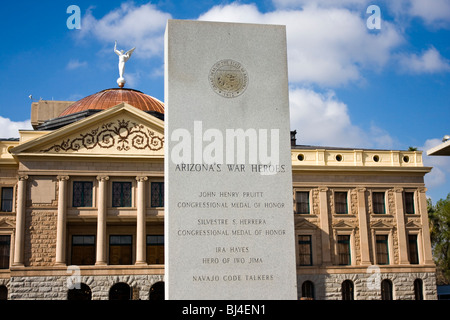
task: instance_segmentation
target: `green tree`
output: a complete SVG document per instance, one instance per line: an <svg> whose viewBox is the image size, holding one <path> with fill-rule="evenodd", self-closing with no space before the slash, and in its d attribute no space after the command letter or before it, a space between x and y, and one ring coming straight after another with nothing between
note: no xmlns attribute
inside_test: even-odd
<svg viewBox="0 0 450 320"><path fill-rule="evenodd" d="M450 284L450 192L445 199L440 199L434 206L429 198L428 201L428 211L430 226L430 233L433 255L433 257L437 267L437 280L438 284Z"/></svg>

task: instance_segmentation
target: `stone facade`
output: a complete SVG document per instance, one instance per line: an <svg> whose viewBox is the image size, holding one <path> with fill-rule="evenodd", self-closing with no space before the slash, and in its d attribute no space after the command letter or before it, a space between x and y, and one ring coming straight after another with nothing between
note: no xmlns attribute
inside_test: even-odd
<svg viewBox="0 0 450 320"><path fill-rule="evenodd" d="M381 281L386 279L391 280L393 287L393 296L394 300L414 300L414 281L420 278L423 282L425 295L424 300L436 300L436 282L435 273L408 272L404 273L400 272L390 273L378 273L378 269L373 265L372 268L368 268L367 273L355 273L307 275L298 274L298 296L302 297L302 284L306 281L310 281L314 283L315 299L322 300L342 300L342 283L346 280L350 280L354 285L354 300L381 300Z"/></svg>
<svg viewBox="0 0 450 320"><path fill-rule="evenodd" d="M32 210L27 211L26 220L26 224L25 247L24 247L26 266L49 266L54 264L55 260L56 238L56 212L53 210Z"/></svg>
<svg viewBox="0 0 450 320"><path fill-rule="evenodd" d="M77 137L77 132L88 133L106 123L116 123L114 119L128 119L144 132L153 132L155 137L163 137L163 122L127 105L103 111L56 131L23 131L21 141L0 141L0 188L13 188L13 210L0 213L0 236L10 237L10 267L0 269L0 286L7 287L9 299L67 299L68 268L71 264L72 235L92 235L96 237L95 263L80 267L81 282L89 286L93 299L108 299L111 287L117 283L126 283L133 291L133 299L148 299L151 286L164 280L164 265L145 263L146 248L145 236L151 234L164 235L164 207L154 207L150 205L152 182L162 182L164 177L164 151L159 149L148 156L127 148L61 150L45 153L40 151ZM302 298L302 284L307 280L314 284L314 299L342 299L342 282L352 280L355 300L382 299L378 287L366 286L375 276L392 281L394 299L414 299L414 280L421 279L424 300L436 299L435 268L431 255L424 177L431 169L423 166L421 151L343 150L334 149L326 150L318 147L292 146L294 220L296 236L311 236L312 265L297 265L298 293ZM109 265L109 235L127 234L132 236L132 252L131 265ZM132 199L129 207L116 207L112 205L112 182L129 181L132 187ZM92 182L92 204L88 207L73 207L73 183L80 180ZM339 234L349 236L351 262L347 265L339 265L339 247L337 242ZM377 260L376 235L387 235L389 263L381 266ZM297 191L309 192L309 212L304 214L295 213ZM347 192L347 214L336 214L335 192ZM384 192L386 214L374 214L373 192ZM418 263L410 261L409 235L417 238ZM405 192L413 193L415 213L405 213ZM119 143L120 131L114 141Z"/></svg>
<svg viewBox="0 0 450 320"><path fill-rule="evenodd" d="M12 300L67 300L69 288L74 288L79 284L72 282L71 276L61 275L63 276L16 277L12 277L9 281L4 280L0 282L0 285L5 285L11 293L9 298ZM92 300L108 300L110 290L114 284L123 283L129 285L132 290L132 298L135 300L148 300L150 291L152 285L163 280L163 277L158 275L117 275L113 276L80 276L78 279L83 283L92 288Z"/></svg>

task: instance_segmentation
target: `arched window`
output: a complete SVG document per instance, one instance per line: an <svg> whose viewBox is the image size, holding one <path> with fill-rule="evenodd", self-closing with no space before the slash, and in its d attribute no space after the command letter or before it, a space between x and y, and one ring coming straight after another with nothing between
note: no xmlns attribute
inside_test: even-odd
<svg viewBox="0 0 450 320"><path fill-rule="evenodd" d="M345 280L342 284L342 300L354 300L354 289L353 282L350 280Z"/></svg>
<svg viewBox="0 0 450 320"><path fill-rule="evenodd" d="M150 289L149 298L149 300L165 300L165 287L164 282L161 281L159 282L154 283Z"/></svg>
<svg viewBox="0 0 450 320"><path fill-rule="evenodd" d="M131 300L131 289L129 285L125 283L116 283L116 284L112 286L109 292L109 300Z"/></svg>
<svg viewBox="0 0 450 320"><path fill-rule="evenodd" d="M314 293L314 284L310 281L304 281L302 285L302 299L313 299L315 298Z"/></svg>
<svg viewBox="0 0 450 320"><path fill-rule="evenodd" d="M420 279L416 279L414 282L414 290L415 300L423 300L423 281Z"/></svg>
<svg viewBox="0 0 450 320"><path fill-rule="evenodd" d="M7 300L8 298L8 290L6 286L4 285L0 285L0 300Z"/></svg>
<svg viewBox="0 0 450 320"><path fill-rule="evenodd" d="M384 300L393 300L393 296L392 283L390 280L386 279L384 279L381 283L381 299Z"/></svg>
<svg viewBox="0 0 450 320"><path fill-rule="evenodd" d="M68 290L68 294L67 299L70 300L91 300L92 296L91 290L89 286L83 283L79 283L74 285L74 288Z"/></svg>

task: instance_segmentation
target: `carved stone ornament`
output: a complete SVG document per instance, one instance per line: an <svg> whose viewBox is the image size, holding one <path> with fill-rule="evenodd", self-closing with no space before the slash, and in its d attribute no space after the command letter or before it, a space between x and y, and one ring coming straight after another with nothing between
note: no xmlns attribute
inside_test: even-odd
<svg viewBox="0 0 450 320"><path fill-rule="evenodd" d="M117 122L112 122L106 123L95 129L87 133L82 133L76 138L64 140L60 144L56 144L40 152L47 152L78 151L83 148L90 149L97 147L104 149L109 149L114 147L119 151L127 151L131 149L158 151L162 149L164 144L164 137L158 136L155 132L145 128L144 125L133 122L129 120L117 120Z"/></svg>

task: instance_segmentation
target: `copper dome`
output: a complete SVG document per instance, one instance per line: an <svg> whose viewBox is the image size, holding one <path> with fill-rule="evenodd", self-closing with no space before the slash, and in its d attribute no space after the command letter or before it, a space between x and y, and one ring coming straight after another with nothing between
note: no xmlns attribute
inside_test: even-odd
<svg viewBox="0 0 450 320"><path fill-rule="evenodd" d="M164 104L159 100L134 89L116 88L104 90L88 96L74 103L64 110L59 116L60 117L80 112L82 111L95 109L98 110L104 110L125 102L143 111L155 111L164 114Z"/></svg>

